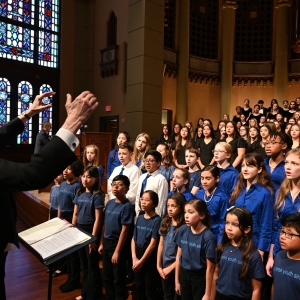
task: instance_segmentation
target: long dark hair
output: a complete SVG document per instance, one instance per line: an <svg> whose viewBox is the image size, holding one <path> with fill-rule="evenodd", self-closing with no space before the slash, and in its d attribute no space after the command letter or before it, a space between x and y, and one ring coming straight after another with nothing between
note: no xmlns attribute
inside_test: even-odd
<svg viewBox="0 0 300 300"><path fill-rule="evenodd" d="M170 199L174 200L176 204L180 207L180 213L176 221L177 223L176 227L176 231L185 223L184 216L184 207L186 203L186 199L185 198L181 193L177 192L168 197L167 201ZM172 217L169 216L167 211L163 218L160 229L160 231L163 236L166 235L169 230L169 227L172 222Z"/></svg>
<svg viewBox="0 0 300 300"><path fill-rule="evenodd" d="M118 137L120 134L124 134L126 137L126 142L129 143L130 141L130 136L128 132L126 131L121 131L118 133ZM119 149L118 143L116 143L113 154L112 155L110 161L113 162L115 158L116 153Z"/></svg>
<svg viewBox="0 0 300 300"><path fill-rule="evenodd" d="M242 163L247 163L245 164L254 166L259 169L261 168L262 170L261 172L257 174L257 183L273 192L274 191L270 176L266 169L263 158L260 154L254 152L252 153L246 154L243 159ZM238 179L235 187L232 193L232 195L229 201L230 204L234 204L241 192L244 188L244 183L245 181L241 172L238 176Z"/></svg>
<svg viewBox="0 0 300 300"><path fill-rule="evenodd" d="M95 166L87 166L84 170L83 174L87 172L89 176L96 179L96 180L92 188L92 193L95 194L100 194L104 195L100 185L99 172L97 167ZM83 185L81 180L80 186L77 192L78 196L79 195L83 194L86 190L86 189Z"/></svg>
<svg viewBox="0 0 300 300"><path fill-rule="evenodd" d="M198 213L200 215L204 215L204 217L202 221L200 222L203 224L207 227L210 228L211 226L211 216L209 211L207 208L206 202L203 200L194 198L187 202L186 203L185 205L192 205Z"/></svg>
<svg viewBox="0 0 300 300"><path fill-rule="evenodd" d="M186 140L185 148L187 148L191 146L192 146L191 135L189 128L185 126L183 126L180 131L184 128L187 129L188 134ZM182 138L180 133L179 136L179 137L176 143L175 150L175 155L174 155L176 160L178 152L178 151L181 145Z"/></svg>
<svg viewBox="0 0 300 300"><path fill-rule="evenodd" d="M251 213L247 209L239 207L233 207L228 210L226 216L229 214L235 215L239 221L239 228L243 235L239 248L241 252L242 256L242 267L239 273L239 278L247 278L249 271L249 261L251 256L256 250L254 242L252 238L252 234L253 222ZM231 240L228 237L224 229L223 235L221 243L217 246L217 260L219 265L222 254L225 248L226 247L231 244ZM250 227L251 229L246 235L245 230Z"/></svg>

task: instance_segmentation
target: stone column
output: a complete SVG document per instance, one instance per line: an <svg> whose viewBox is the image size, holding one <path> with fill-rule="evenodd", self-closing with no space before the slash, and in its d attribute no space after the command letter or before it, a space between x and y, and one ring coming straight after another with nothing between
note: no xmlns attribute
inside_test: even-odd
<svg viewBox="0 0 300 300"><path fill-rule="evenodd" d="M232 89L233 66L234 54L234 47L235 25L235 11L238 7L235 1L224 1L222 7L222 62L221 85L221 109L220 113L222 117L224 113L229 114L231 111Z"/></svg>
<svg viewBox="0 0 300 300"><path fill-rule="evenodd" d="M288 11L288 7L292 5L292 0L275 0L276 25L275 28L275 63L274 86L274 97L281 103L285 99L287 99L288 93L288 62L289 42L288 37L289 35L288 30L289 16Z"/></svg>
<svg viewBox="0 0 300 300"><path fill-rule="evenodd" d="M179 12L178 39L178 51L179 49L178 62L179 66L178 71L177 85L176 102L176 113L175 120L183 125L186 122L188 114L188 87L189 65L189 38L190 16L190 0L179 0L178 7Z"/></svg>
<svg viewBox="0 0 300 300"><path fill-rule="evenodd" d="M129 0L128 22L127 83L126 108L126 129L130 134L133 139L141 132L147 132L153 141L159 136L161 130L162 98L163 62L163 54L164 46L163 42L164 28L164 0Z"/></svg>

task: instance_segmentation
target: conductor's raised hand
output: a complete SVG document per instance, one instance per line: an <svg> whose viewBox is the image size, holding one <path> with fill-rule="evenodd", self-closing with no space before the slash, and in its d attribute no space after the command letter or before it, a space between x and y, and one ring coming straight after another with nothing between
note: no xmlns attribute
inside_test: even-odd
<svg viewBox="0 0 300 300"><path fill-rule="evenodd" d="M50 104L44 105L42 101L44 99L42 98L50 97L56 94L52 91L50 92L46 92L42 94L36 96L35 99L27 111L26 114L31 117L53 106Z"/></svg>
<svg viewBox="0 0 300 300"><path fill-rule="evenodd" d="M83 91L73 102L71 94L67 94L67 100L65 105L67 113L67 117L62 127L70 131L75 134L82 125L87 121L90 116L98 106L97 98L93 94L88 91Z"/></svg>

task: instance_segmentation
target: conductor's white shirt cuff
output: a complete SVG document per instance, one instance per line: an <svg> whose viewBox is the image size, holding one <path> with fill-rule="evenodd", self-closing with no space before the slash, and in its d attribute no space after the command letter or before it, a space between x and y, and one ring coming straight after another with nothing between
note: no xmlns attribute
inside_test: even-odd
<svg viewBox="0 0 300 300"><path fill-rule="evenodd" d="M56 136L60 137L68 146L72 151L75 151L79 144L79 140L78 139L73 133L66 129L62 128L60 128L56 134Z"/></svg>

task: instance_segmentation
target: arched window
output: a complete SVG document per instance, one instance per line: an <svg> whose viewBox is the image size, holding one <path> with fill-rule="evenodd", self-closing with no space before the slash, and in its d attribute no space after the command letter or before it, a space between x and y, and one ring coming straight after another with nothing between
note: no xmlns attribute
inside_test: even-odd
<svg viewBox="0 0 300 300"><path fill-rule="evenodd" d="M34 64L54 68L58 68L58 51L59 29L59 0L1 0L0 5L0 57Z"/></svg>
<svg viewBox="0 0 300 300"><path fill-rule="evenodd" d="M39 131L42 130L42 123L44 122L48 122L53 123L52 118L52 107L40 113L39 114ZM51 86L47 84L43 84L40 88L40 94L51 91L53 90ZM42 101L43 101L44 104L52 104L53 97L51 96L49 97L44 97ZM52 129L49 133L51 135L52 133Z"/></svg>
<svg viewBox="0 0 300 300"><path fill-rule="evenodd" d="M21 81L18 85L18 116L27 110L28 110L29 106L32 101L32 85L27 81ZM32 119L28 120L30 121L26 121L25 127L23 132L17 137L17 144L32 144Z"/></svg>
<svg viewBox="0 0 300 300"><path fill-rule="evenodd" d="M0 127L1 127L10 121L10 94L11 88L10 83L6 78L0 77Z"/></svg>

